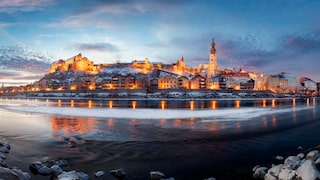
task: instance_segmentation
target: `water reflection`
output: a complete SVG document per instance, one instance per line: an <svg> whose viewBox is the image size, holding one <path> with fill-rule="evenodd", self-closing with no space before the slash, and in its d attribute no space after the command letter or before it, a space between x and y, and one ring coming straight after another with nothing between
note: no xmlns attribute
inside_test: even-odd
<svg viewBox="0 0 320 180"><path fill-rule="evenodd" d="M310 99L308 97L306 100L306 106L309 107L310 101L309 103Z"/></svg>
<svg viewBox="0 0 320 180"><path fill-rule="evenodd" d="M160 105L161 109L166 109L166 101L162 100L161 102L160 100Z"/></svg>
<svg viewBox="0 0 320 180"><path fill-rule="evenodd" d="M71 100L70 103L70 107L74 107L74 100Z"/></svg>
<svg viewBox="0 0 320 180"><path fill-rule="evenodd" d="M211 101L211 105L212 109L217 109L217 101Z"/></svg>
<svg viewBox="0 0 320 180"><path fill-rule="evenodd" d="M194 108L195 101L194 103L194 101L190 101L189 104L190 110L193 110Z"/></svg>
<svg viewBox="0 0 320 180"><path fill-rule="evenodd" d="M277 125L277 120L275 115L272 115L272 126L276 127L275 126Z"/></svg>
<svg viewBox="0 0 320 180"><path fill-rule="evenodd" d="M59 131L63 131L65 135L66 134L82 134L90 131L96 129L97 120L95 118L91 118L71 117L62 117L52 116L51 119L51 126L54 138L55 137L59 135Z"/></svg>
<svg viewBox="0 0 320 180"><path fill-rule="evenodd" d="M236 100L235 103L235 108L240 108L240 100Z"/></svg>
<svg viewBox="0 0 320 180"><path fill-rule="evenodd" d="M88 108L92 108L93 104L92 106L92 100L88 100Z"/></svg>
<svg viewBox="0 0 320 180"><path fill-rule="evenodd" d="M109 104L109 108L112 109L113 107L113 101L111 99L108 104Z"/></svg>
<svg viewBox="0 0 320 180"><path fill-rule="evenodd" d="M296 98L292 99L292 106L295 107L296 107L296 99L294 99Z"/></svg>
<svg viewBox="0 0 320 180"><path fill-rule="evenodd" d="M132 101L132 109L136 109L137 103L136 101Z"/></svg>
<svg viewBox="0 0 320 180"><path fill-rule="evenodd" d="M274 99L272 99L272 107L275 107L276 105L276 100Z"/></svg>
<svg viewBox="0 0 320 180"><path fill-rule="evenodd" d="M266 100L262 100L262 106L265 107L266 107Z"/></svg>

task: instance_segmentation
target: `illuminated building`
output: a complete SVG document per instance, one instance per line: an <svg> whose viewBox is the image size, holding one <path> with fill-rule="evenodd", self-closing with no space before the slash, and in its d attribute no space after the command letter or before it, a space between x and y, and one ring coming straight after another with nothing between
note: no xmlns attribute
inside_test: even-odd
<svg viewBox="0 0 320 180"><path fill-rule="evenodd" d="M216 51L214 39L212 39L211 47L210 52L210 58L209 63L207 69L207 78L211 78L219 73L218 70L218 66L216 58Z"/></svg>

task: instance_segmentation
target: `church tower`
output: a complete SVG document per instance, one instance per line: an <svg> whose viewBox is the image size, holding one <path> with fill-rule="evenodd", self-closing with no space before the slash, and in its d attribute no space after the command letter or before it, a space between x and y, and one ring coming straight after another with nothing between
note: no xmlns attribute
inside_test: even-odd
<svg viewBox="0 0 320 180"><path fill-rule="evenodd" d="M216 51L214 39L212 39L211 47L210 52L210 60L208 65L207 74L207 78L210 78L218 74L219 73L218 70L218 65L216 59Z"/></svg>

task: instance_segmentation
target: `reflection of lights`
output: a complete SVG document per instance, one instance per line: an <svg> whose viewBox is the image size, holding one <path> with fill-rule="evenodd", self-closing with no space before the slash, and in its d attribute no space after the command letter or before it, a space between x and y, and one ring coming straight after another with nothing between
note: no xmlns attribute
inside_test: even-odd
<svg viewBox="0 0 320 180"><path fill-rule="evenodd" d="M217 107L217 101L211 101L212 109L216 109Z"/></svg>
<svg viewBox="0 0 320 180"><path fill-rule="evenodd" d="M217 131L218 129L218 125L215 123L214 123L210 125L210 130L213 131Z"/></svg>
<svg viewBox="0 0 320 180"><path fill-rule="evenodd" d="M235 108L240 108L240 100L236 100L235 103Z"/></svg>
<svg viewBox="0 0 320 180"><path fill-rule="evenodd" d="M316 100L317 99L313 98L313 106L317 105L316 104Z"/></svg>
<svg viewBox="0 0 320 180"><path fill-rule="evenodd" d="M58 107L61 107L61 100L58 100Z"/></svg>
<svg viewBox="0 0 320 180"><path fill-rule="evenodd" d="M237 122L235 125L237 129L241 128L240 122Z"/></svg>
<svg viewBox="0 0 320 180"><path fill-rule="evenodd" d="M70 106L73 107L74 107L74 100L71 100L70 102Z"/></svg>
<svg viewBox="0 0 320 180"><path fill-rule="evenodd" d="M132 125L136 125L137 124L137 120L136 119L132 119L131 121L130 119L130 124Z"/></svg>
<svg viewBox="0 0 320 180"><path fill-rule="evenodd" d="M88 100L88 108L92 108L92 100Z"/></svg>
<svg viewBox="0 0 320 180"><path fill-rule="evenodd" d="M276 102L275 99L272 99L272 107L275 107L276 106Z"/></svg>
<svg viewBox="0 0 320 180"><path fill-rule="evenodd" d="M272 116L272 125L275 126L276 126L276 122L277 120L275 116Z"/></svg>
<svg viewBox="0 0 320 180"><path fill-rule="evenodd" d="M266 107L266 100L263 100L262 102L262 106L265 107Z"/></svg>
<svg viewBox="0 0 320 180"><path fill-rule="evenodd" d="M109 107L110 109L113 108L113 101L110 100L109 103Z"/></svg>
<svg viewBox="0 0 320 180"><path fill-rule="evenodd" d="M190 106L190 110L193 110L194 108L194 101L191 101L189 102Z"/></svg>
<svg viewBox="0 0 320 180"><path fill-rule="evenodd" d="M132 101L132 108L135 109L136 109L136 101Z"/></svg>
<svg viewBox="0 0 320 180"><path fill-rule="evenodd" d="M309 99L310 98L307 98L306 103L307 106L309 106L309 102L310 104Z"/></svg>
<svg viewBox="0 0 320 180"><path fill-rule="evenodd" d="M109 119L108 119L107 123L108 121L108 126L111 127L113 127L114 123L114 120L111 118Z"/></svg>
<svg viewBox="0 0 320 180"><path fill-rule="evenodd" d="M46 104L48 107L49 103L49 99L46 99Z"/></svg>
<svg viewBox="0 0 320 180"><path fill-rule="evenodd" d="M166 124L166 120L165 119L161 119L159 122L161 126L164 126Z"/></svg>
<svg viewBox="0 0 320 180"><path fill-rule="evenodd" d="M294 108L296 105L296 99L292 99L292 102Z"/></svg>
<svg viewBox="0 0 320 180"><path fill-rule="evenodd" d="M267 118L266 117L262 117L262 122L264 127L267 127L268 125Z"/></svg>
<svg viewBox="0 0 320 180"><path fill-rule="evenodd" d="M166 101L162 101L164 100L160 101L160 103L161 109L165 109L166 105Z"/></svg>

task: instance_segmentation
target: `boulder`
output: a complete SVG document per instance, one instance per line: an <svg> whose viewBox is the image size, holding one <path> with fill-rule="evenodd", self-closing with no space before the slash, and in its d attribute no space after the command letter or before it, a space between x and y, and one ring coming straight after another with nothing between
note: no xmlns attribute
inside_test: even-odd
<svg viewBox="0 0 320 180"><path fill-rule="evenodd" d="M296 173L298 178L300 178L304 180L314 180L318 178L320 178L320 174L318 170L317 170L313 161L311 160L307 160L298 168Z"/></svg>
<svg viewBox="0 0 320 180"><path fill-rule="evenodd" d="M311 161L316 161L320 154L318 150L314 150L312 151L311 151L307 154L306 159L313 160Z"/></svg>
<svg viewBox="0 0 320 180"><path fill-rule="evenodd" d="M306 156L302 153L300 153L296 156L301 160Z"/></svg>
<svg viewBox="0 0 320 180"><path fill-rule="evenodd" d="M300 166L302 162L299 157L295 156L290 156L286 158L284 162L284 168L290 169L294 170Z"/></svg>
<svg viewBox="0 0 320 180"><path fill-rule="evenodd" d="M265 173L264 180L277 180L279 179L271 174L267 173L266 175Z"/></svg>
<svg viewBox="0 0 320 180"><path fill-rule="evenodd" d="M4 142L0 142L0 152L5 153L9 153L10 149L10 144Z"/></svg>
<svg viewBox="0 0 320 180"><path fill-rule="evenodd" d="M46 176L50 175L52 173L52 169L46 166L43 166L37 170L37 173L41 175Z"/></svg>
<svg viewBox="0 0 320 180"><path fill-rule="evenodd" d="M279 164L279 165L274 166L268 170L268 174L270 174L276 177L278 177L280 172L284 165L283 164Z"/></svg>
<svg viewBox="0 0 320 180"><path fill-rule="evenodd" d="M61 180L70 180L68 179L73 180L73 179L76 180L89 180L89 178L87 174L80 172L75 171L71 171L67 172L64 171L56 177L58 178L56 179Z"/></svg>
<svg viewBox="0 0 320 180"><path fill-rule="evenodd" d="M40 161L36 161L31 164L29 166L30 171L34 174L38 174L38 169L40 169L43 165Z"/></svg>
<svg viewBox="0 0 320 180"><path fill-rule="evenodd" d="M111 174L118 179L122 180L127 179L127 175L125 171L123 170L125 169L114 169L116 170L111 170L110 173Z"/></svg>
<svg viewBox="0 0 320 180"><path fill-rule="evenodd" d="M98 178L104 176L105 172L104 174L104 171L99 171L95 173L95 177Z"/></svg>
<svg viewBox="0 0 320 180"><path fill-rule="evenodd" d="M263 179L265 175L267 172L268 168L266 167L258 167L257 169L256 167L254 174L253 173L253 178L262 179Z"/></svg>
<svg viewBox="0 0 320 180"><path fill-rule="evenodd" d="M51 165L52 175L57 176L62 173L63 173L63 170L59 167L61 166L55 165L53 165L52 167Z"/></svg>
<svg viewBox="0 0 320 180"><path fill-rule="evenodd" d="M285 159L284 158L283 156L276 156L276 159L281 161Z"/></svg>
<svg viewBox="0 0 320 180"><path fill-rule="evenodd" d="M284 168L283 167L279 173L279 177L278 175L279 180L293 180L295 176L296 172L295 170Z"/></svg>
<svg viewBox="0 0 320 180"><path fill-rule="evenodd" d="M150 180L159 180L165 177L165 176L162 172L158 171L151 171L150 174Z"/></svg>

